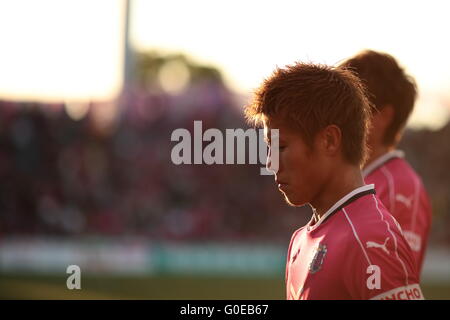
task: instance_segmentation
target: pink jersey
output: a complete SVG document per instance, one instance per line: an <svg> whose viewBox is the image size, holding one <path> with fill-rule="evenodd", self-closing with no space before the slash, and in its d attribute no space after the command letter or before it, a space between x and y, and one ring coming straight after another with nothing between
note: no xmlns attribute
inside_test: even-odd
<svg viewBox="0 0 450 320"><path fill-rule="evenodd" d="M286 289L287 299L415 299L424 299L418 281L418 276L412 253L396 221L376 196L373 185L366 185L352 191L336 203L313 225L314 216L307 225L299 229L293 234L288 251L286 269Z"/></svg>
<svg viewBox="0 0 450 320"><path fill-rule="evenodd" d="M403 152L396 150L385 154L376 160L364 169L363 174L366 183L374 184L378 197L399 223L403 231L403 233L411 248L419 270L419 277L422 269L431 223L432 210L427 194L420 178L411 167L403 158Z"/></svg>

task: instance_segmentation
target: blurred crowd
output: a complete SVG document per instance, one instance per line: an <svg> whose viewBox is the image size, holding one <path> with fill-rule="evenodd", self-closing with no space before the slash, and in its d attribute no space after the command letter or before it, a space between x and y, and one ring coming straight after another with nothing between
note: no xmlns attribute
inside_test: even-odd
<svg viewBox="0 0 450 320"><path fill-rule="evenodd" d="M234 104L232 95L219 83L210 83L188 89L184 94L173 96L136 89L117 104L118 118L105 130L95 118L95 109L106 107L102 104L90 103L87 114L81 120L74 120L68 115L64 104L48 105L32 103L0 102L0 229L0 235L65 235L69 236L92 235L142 236L157 240L210 241L287 241L294 228L306 222L308 209L295 209L287 207L278 193L272 176L260 176L260 165L174 165L170 157L172 148L177 142L171 142L171 132L178 127L193 131L193 120L203 120L203 131L210 127L218 128L225 132L225 128L247 128L240 111Z"/></svg>
<svg viewBox="0 0 450 320"><path fill-rule="evenodd" d="M242 116L242 101L229 91L218 76L206 71L209 76L195 78L185 90L176 94L170 94L159 89L151 82L140 81L116 102L90 102L85 108L87 113L79 119L73 119L66 103L52 104L0 101L0 238L13 235L68 236L142 236L152 240L191 241L288 241L293 231L310 219L310 208L294 208L287 206L276 187L272 176L260 176L260 165L174 165L171 160L171 151L176 142L171 142L171 133L178 128L185 128L193 132L193 120L203 120L203 130L216 127L224 132L226 128L249 128ZM432 241L450 244L450 173L447 169L450 158L450 149L447 142L450 137L450 124L439 131L407 131L401 146L412 164L422 176L432 199L434 210Z"/></svg>

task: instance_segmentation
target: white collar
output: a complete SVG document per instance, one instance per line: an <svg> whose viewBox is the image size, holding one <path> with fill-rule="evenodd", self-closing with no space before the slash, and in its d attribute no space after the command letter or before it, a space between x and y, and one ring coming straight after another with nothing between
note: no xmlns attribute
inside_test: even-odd
<svg viewBox="0 0 450 320"><path fill-rule="evenodd" d="M318 221L312 226L311 227L311 223L314 219L314 213L307 225L307 231L311 231L315 229L331 214L339 207L343 204L348 200L357 194L366 191L375 189L374 188L374 184L368 184L370 185L365 185L357 188L352 191L343 197L339 200L329 209L328 209L326 213L320 217L319 221ZM314 208L313 211L315 210Z"/></svg>
<svg viewBox="0 0 450 320"><path fill-rule="evenodd" d="M393 150L391 151L386 153L376 159L365 168L362 172L362 174L364 178L368 176L369 174L382 165L393 158L404 158L404 152L400 150Z"/></svg>

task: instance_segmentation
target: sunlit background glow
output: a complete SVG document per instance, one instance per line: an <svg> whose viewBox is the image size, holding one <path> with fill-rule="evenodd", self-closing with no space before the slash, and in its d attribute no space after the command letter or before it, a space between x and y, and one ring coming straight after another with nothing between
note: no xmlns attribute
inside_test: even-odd
<svg viewBox="0 0 450 320"><path fill-rule="evenodd" d="M132 47L138 50L157 49L164 52L182 52L200 62L216 66L223 72L228 86L239 94L248 95L276 65L281 66L297 60L334 64L366 48L387 52L395 56L411 75L416 79L421 92L409 126L439 128L447 122L449 113L450 63L450 46L447 40L450 25L446 1L383 1L371 2L351 0L343 1L235 1L214 2L203 0L182 1L178 0L153 1L131 0L130 39ZM119 94L123 80L125 1L119 0L70 1L40 0L41 1L13 0L0 2L0 39L3 47L0 56L0 97L4 99L49 100L99 100L112 99ZM176 61L163 68L159 75L160 86L169 93L176 94L184 90L190 78L188 70ZM67 107L75 119L82 117L86 110L86 105L74 103Z"/></svg>
<svg viewBox="0 0 450 320"><path fill-rule="evenodd" d="M123 57L123 0L86 0L68 1L42 0L38 1L28 0L9 0L0 2L0 39L1 43L0 64L0 97L9 99L32 100L44 100L48 101L66 99L88 100L93 99L109 99L117 93L121 86Z"/></svg>

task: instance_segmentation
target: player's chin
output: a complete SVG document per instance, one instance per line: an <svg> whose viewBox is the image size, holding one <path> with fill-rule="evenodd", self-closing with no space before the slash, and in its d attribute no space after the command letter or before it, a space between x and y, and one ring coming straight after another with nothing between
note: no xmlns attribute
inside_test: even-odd
<svg viewBox="0 0 450 320"><path fill-rule="evenodd" d="M286 201L288 205L295 207L303 206L304 205L308 202L306 201L300 197L293 195L285 193L283 193L285 200Z"/></svg>

